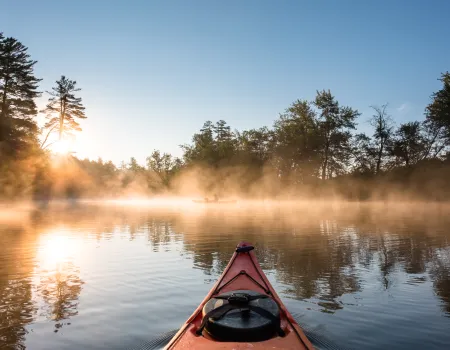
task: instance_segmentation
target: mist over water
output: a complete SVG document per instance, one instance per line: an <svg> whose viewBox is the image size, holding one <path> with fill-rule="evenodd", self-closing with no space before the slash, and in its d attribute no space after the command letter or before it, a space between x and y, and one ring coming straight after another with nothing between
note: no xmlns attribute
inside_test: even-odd
<svg viewBox="0 0 450 350"><path fill-rule="evenodd" d="M73 205L61 202L41 211L28 207L0 210L0 348L61 349L117 349L130 348L159 334L179 327L205 296L228 262L237 243L243 240L253 242L261 265L288 308L304 324L325 334L337 344L347 348L376 349L386 347L397 349L424 347L431 349L445 348L450 342L450 228L449 206L426 203L411 204L391 203L301 202L239 201L235 204L194 204L190 199L166 199L156 200L114 201L86 201Z"/></svg>

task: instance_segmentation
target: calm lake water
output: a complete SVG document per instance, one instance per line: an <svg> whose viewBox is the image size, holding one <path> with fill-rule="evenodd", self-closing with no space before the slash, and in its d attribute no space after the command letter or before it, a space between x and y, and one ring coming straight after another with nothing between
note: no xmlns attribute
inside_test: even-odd
<svg viewBox="0 0 450 350"><path fill-rule="evenodd" d="M427 204L416 205L296 204L239 203L231 205L210 205L194 204L189 201L150 201L146 202L127 202L85 203L72 207L62 204L40 211L21 208L0 210L0 349L131 349L146 340L179 327L193 311L222 272L239 241L246 240L254 243L261 265L288 308L300 322L344 348L450 349L450 207Z"/></svg>

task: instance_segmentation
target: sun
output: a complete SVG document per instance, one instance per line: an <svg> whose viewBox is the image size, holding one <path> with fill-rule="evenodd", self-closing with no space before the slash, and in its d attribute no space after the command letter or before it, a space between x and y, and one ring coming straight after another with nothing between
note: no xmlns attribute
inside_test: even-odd
<svg viewBox="0 0 450 350"><path fill-rule="evenodd" d="M67 154L69 153L71 149L71 145L69 141L67 140L60 140L56 142L52 146L53 151L58 154Z"/></svg>

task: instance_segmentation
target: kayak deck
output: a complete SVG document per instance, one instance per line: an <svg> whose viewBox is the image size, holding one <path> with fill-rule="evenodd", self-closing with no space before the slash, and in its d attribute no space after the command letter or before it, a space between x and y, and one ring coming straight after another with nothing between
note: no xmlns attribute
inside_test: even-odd
<svg viewBox="0 0 450 350"><path fill-rule="evenodd" d="M256 349L313 349L313 347L301 329L281 301L261 269L250 244L242 242L238 246L229 263L219 279L203 301L170 342L165 349L245 349L249 348ZM257 342L221 342L214 339L206 332L199 336L197 332L201 326L203 317L202 310L204 305L212 298L217 295L237 290L249 290L264 294L271 298L277 303L280 310L280 324L281 328L284 332L284 336L276 335L268 340Z"/></svg>

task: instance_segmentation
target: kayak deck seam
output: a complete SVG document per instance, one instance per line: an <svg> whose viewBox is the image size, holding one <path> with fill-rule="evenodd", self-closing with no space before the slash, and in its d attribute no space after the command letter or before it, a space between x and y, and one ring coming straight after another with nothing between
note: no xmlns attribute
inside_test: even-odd
<svg viewBox="0 0 450 350"><path fill-rule="evenodd" d="M242 270L236 275L219 288L217 289L216 290L214 294L216 294L220 292L220 290L221 290L237 279L240 276L244 275L246 276L253 282L262 289L263 289L266 294L271 295L270 290L263 286L244 270Z"/></svg>

